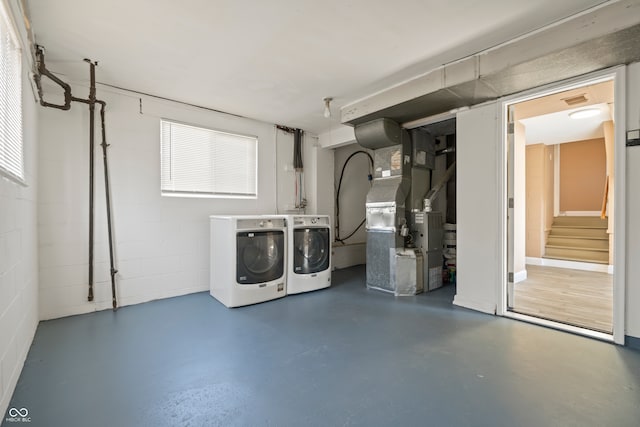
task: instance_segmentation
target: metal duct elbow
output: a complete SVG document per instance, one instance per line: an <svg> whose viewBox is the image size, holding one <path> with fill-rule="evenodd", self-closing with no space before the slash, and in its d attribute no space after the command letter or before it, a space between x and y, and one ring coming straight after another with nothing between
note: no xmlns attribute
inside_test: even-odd
<svg viewBox="0 0 640 427"><path fill-rule="evenodd" d="M402 141L402 127L396 122L387 118L381 118L360 124L355 126L354 131L356 140L362 147L374 150L400 144Z"/></svg>

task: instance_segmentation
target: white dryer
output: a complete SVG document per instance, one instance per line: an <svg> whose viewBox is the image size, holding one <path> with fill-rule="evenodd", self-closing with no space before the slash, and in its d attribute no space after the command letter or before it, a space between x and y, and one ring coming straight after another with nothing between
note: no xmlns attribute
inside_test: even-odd
<svg viewBox="0 0 640 427"><path fill-rule="evenodd" d="M331 230L330 217L323 215L287 215L288 241L287 294L294 294L326 288L331 285Z"/></svg>
<svg viewBox="0 0 640 427"><path fill-rule="evenodd" d="M285 279L286 273L286 221L283 217L251 216L210 216L210 259L211 263L210 280L210 294L227 307L237 307L272 300L286 295Z"/></svg>

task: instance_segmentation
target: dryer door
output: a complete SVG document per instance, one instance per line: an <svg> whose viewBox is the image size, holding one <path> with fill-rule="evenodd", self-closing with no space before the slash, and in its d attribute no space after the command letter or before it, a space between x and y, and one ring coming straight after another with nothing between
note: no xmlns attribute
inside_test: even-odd
<svg viewBox="0 0 640 427"><path fill-rule="evenodd" d="M294 231L294 245L293 249L294 255L293 259L294 263L293 269L295 274L309 274L323 271L329 268L330 251L329 232L329 228L296 228Z"/></svg>
<svg viewBox="0 0 640 427"><path fill-rule="evenodd" d="M239 285L263 283L278 279L283 276L284 270L284 231L280 230L273 230L271 231L262 231L238 232L236 236L237 241L236 268L236 280Z"/></svg>

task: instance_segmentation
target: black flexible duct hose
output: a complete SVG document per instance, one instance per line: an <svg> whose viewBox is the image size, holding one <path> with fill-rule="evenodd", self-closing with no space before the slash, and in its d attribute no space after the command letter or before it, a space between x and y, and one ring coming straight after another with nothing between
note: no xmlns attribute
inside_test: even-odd
<svg viewBox="0 0 640 427"><path fill-rule="evenodd" d="M339 199L342 183L343 178L346 167L350 160L358 154L366 154L368 157L372 168L373 168L374 162L371 154L366 151L362 150L358 150L351 154L345 161L342 168L340 176L336 193L336 226L335 241L338 242L344 243L344 241L353 236L366 222L366 218L349 234L343 238L340 237L340 224L339 220L340 216ZM372 182L372 175L368 173L368 180Z"/></svg>
<svg viewBox="0 0 640 427"><path fill-rule="evenodd" d="M302 150L302 141L303 131L300 129L295 129L294 134L294 152L293 165L295 170L300 171L303 169Z"/></svg>

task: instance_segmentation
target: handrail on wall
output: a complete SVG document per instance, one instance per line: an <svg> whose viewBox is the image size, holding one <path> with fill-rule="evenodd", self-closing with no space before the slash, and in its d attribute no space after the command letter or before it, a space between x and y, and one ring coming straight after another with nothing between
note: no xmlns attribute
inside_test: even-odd
<svg viewBox="0 0 640 427"><path fill-rule="evenodd" d="M601 211L601 216L600 214L601 219L605 219L606 218L609 187L609 176L607 175L605 179L605 183L603 199Z"/></svg>

